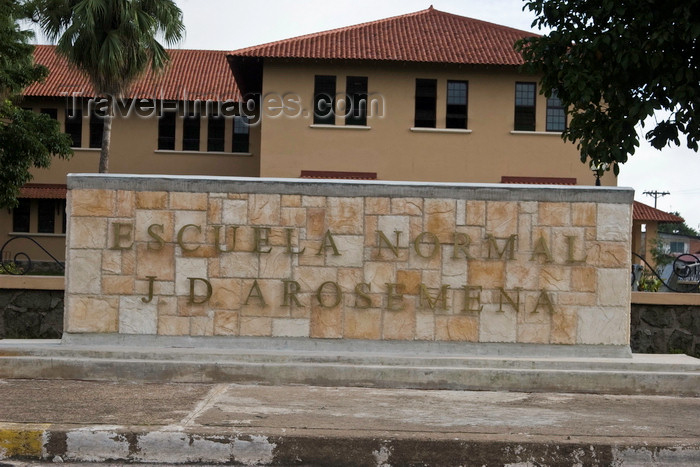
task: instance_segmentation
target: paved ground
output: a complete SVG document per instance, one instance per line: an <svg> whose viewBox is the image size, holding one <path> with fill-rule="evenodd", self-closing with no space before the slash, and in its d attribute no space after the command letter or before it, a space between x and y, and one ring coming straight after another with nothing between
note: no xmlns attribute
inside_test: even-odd
<svg viewBox="0 0 700 467"><path fill-rule="evenodd" d="M36 461L97 462L216 463L326 465L550 465L579 463L583 465L700 465L700 398L539 393L446 391L225 384L164 384L0 379L0 460L11 465L27 465Z"/></svg>

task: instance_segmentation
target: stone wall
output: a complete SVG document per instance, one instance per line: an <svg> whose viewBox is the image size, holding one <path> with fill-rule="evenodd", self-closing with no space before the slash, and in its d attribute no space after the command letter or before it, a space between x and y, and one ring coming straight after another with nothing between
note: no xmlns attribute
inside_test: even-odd
<svg viewBox="0 0 700 467"><path fill-rule="evenodd" d="M64 292L59 290L0 289L0 338L13 339L54 339L61 338L63 327L64 299Z"/></svg>
<svg viewBox="0 0 700 467"><path fill-rule="evenodd" d="M681 353L700 358L700 307L689 305L633 304L631 310L631 347L633 352L640 353Z"/></svg>
<svg viewBox="0 0 700 467"><path fill-rule="evenodd" d="M632 304L631 313L631 347L633 352L658 354L675 353L680 352L700 358L700 307L693 305ZM60 338L63 325L63 291L49 290L0 290L0 338Z"/></svg>
<svg viewBox="0 0 700 467"><path fill-rule="evenodd" d="M619 188L543 187L352 182L344 183L212 178L97 176L69 176L69 211L66 332L73 333L106 333L199 336L209 335L560 344L628 346L629 340L629 275L632 190Z"/></svg>

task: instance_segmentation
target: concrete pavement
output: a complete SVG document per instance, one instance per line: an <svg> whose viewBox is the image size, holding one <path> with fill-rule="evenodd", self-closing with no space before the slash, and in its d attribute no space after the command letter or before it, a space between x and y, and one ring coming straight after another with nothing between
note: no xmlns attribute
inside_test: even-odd
<svg viewBox="0 0 700 467"><path fill-rule="evenodd" d="M223 383L167 383L5 379L0 381L0 462L18 465L27 461L184 463L263 465L536 465L700 465L700 398L689 397L396 389L300 386L275 386Z"/></svg>

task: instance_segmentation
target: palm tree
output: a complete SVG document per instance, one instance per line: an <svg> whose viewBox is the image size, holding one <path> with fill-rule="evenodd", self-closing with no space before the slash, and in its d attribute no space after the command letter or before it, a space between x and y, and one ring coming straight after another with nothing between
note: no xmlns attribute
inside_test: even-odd
<svg viewBox="0 0 700 467"><path fill-rule="evenodd" d="M89 77L96 93L106 97L107 103L99 165L99 173L108 173L110 143L114 100L123 97L130 86L150 65L153 71L162 71L169 60L167 52L158 40L159 36L169 47L181 40L184 34L184 27L181 11L172 0L34 0L31 4L35 17L49 40L57 43L57 52Z"/></svg>

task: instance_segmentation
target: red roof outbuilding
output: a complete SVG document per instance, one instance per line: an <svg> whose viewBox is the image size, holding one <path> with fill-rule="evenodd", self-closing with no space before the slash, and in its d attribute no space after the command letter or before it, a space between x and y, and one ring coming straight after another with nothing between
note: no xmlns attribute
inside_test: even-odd
<svg viewBox="0 0 700 467"><path fill-rule="evenodd" d="M681 223L685 222L683 218L657 209L640 202L634 200L633 209L633 220L638 221L649 221L661 223Z"/></svg>
<svg viewBox="0 0 700 467"><path fill-rule="evenodd" d="M171 60L162 74L155 74L149 69L132 85L126 98L169 100L179 101L184 100L211 100L215 101L240 100L237 86L226 59L226 52L213 50L194 50L172 49L168 50ZM87 76L68 63L66 59L55 52L55 46L37 45L34 53L35 61L49 68L50 74L44 82L32 84L22 93L26 96L49 97L77 96L88 97L97 96Z"/></svg>

